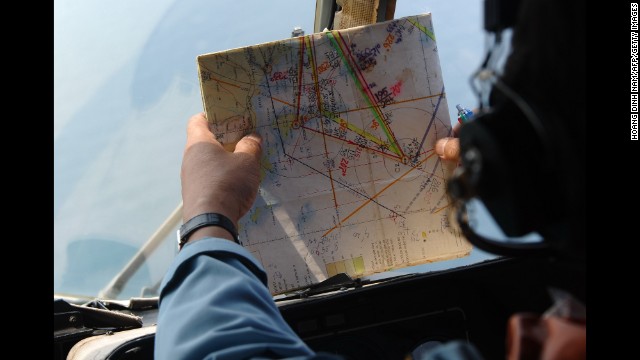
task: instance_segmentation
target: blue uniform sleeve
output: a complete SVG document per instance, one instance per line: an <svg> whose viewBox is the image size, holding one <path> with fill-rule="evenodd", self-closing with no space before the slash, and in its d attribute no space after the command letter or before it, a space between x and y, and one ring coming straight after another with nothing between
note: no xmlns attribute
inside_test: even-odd
<svg viewBox="0 0 640 360"><path fill-rule="evenodd" d="M268 290L266 275L260 263L243 247L227 240L215 238L205 238L186 245L175 258L163 280L161 287L158 321L155 342L155 359L249 359L272 358L321 359L335 359L327 354L315 354L293 331L283 319Z"/></svg>

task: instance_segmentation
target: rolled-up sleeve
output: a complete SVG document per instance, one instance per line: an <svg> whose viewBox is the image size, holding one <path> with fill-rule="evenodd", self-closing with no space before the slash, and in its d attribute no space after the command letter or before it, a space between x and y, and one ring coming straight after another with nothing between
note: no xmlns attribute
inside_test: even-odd
<svg viewBox="0 0 640 360"><path fill-rule="evenodd" d="M186 245L174 260L161 285L159 316L155 342L155 359L241 359L264 358L292 358L309 359L334 358L326 354L315 354L293 331L283 319L268 290L266 275L260 263L244 248L227 240L215 238L206 238Z"/></svg>

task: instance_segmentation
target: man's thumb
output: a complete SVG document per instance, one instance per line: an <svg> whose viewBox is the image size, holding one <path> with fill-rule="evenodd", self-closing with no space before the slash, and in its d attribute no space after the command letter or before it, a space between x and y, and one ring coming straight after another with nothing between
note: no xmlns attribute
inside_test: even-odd
<svg viewBox="0 0 640 360"><path fill-rule="evenodd" d="M196 143L201 142L213 142L215 139L209 128L208 122L204 113L198 113L190 118L187 127L187 141L186 148L187 148Z"/></svg>
<svg viewBox="0 0 640 360"><path fill-rule="evenodd" d="M252 133L245 136L236 144L235 148L234 153L238 153L241 152L249 154L256 156L256 158L260 159L262 152L262 140L259 134L255 133Z"/></svg>
<svg viewBox="0 0 640 360"><path fill-rule="evenodd" d="M436 153L444 160L459 161L460 150L459 139L455 138L446 137L441 139L436 142L435 149Z"/></svg>

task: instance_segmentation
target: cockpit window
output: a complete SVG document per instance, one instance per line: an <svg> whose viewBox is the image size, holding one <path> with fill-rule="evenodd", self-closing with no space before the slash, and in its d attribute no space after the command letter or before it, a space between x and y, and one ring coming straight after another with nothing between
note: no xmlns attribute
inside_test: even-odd
<svg viewBox="0 0 640 360"><path fill-rule="evenodd" d="M295 1L213 1L197 0L89 1L55 0L54 5L54 288L56 294L91 297L102 296L111 281L128 266L137 254L137 269L115 297L122 299L141 296L157 296L158 285L177 250L175 235L178 224L172 225L170 221L181 201L179 174L187 120L193 114L203 111L195 60L197 55L287 38L298 27L308 34L313 31L315 7L313 2ZM477 101L469 85L469 76L479 66L483 53L482 0L419 2L398 0L394 18L431 12L438 39L438 48L452 122L456 121L456 103L474 107ZM373 276L377 278L412 272L434 271L473 263L492 257L474 248L469 257L413 267ZM161 238L156 247L143 249L145 243L154 238ZM479 223L485 222L480 214Z"/></svg>

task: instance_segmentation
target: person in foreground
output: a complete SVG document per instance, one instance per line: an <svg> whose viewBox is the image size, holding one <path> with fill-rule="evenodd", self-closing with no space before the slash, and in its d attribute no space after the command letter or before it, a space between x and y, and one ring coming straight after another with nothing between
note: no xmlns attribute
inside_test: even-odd
<svg viewBox="0 0 640 360"><path fill-rule="evenodd" d="M246 359L259 357L276 358L296 357L310 359L329 359L334 357L315 353L294 333L281 316L267 288L267 278L261 264L245 249L234 242L233 235L221 226L206 226L193 232L174 260L163 280L160 297L160 307L155 344L155 359L202 359L209 358ZM234 153L226 151L210 131L204 114L197 114L190 119L187 130L187 141L183 159L181 174L184 222L203 213L216 213L227 217L237 229L237 222L250 208L256 197L259 184L259 160L261 156L261 139L255 134L246 136L237 144Z"/></svg>
<svg viewBox="0 0 640 360"><path fill-rule="evenodd" d="M193 231L173 261L161 285L158 322L154 349L156 359L214 359L292 358L301 359L341 359L335 355L313 352L295 333L283 319L268 290L266 274L261 265L248 251L234 241L234 234L220 226L206 226ZM187 140L183 158L181 175L183 206L183 219L185 223L197 215L208 213L220 214L229 219L237 229L238 220L247 213L256 198L260 180L259 165L262 151L260 137L255 134L247 135L238 142L233 153L226 151L210 131L205 114L199 113L190 119L187 129ZM458 345L450 344L439 351L459 352Z"/></svg>

